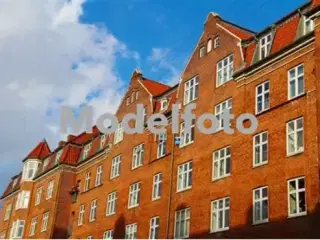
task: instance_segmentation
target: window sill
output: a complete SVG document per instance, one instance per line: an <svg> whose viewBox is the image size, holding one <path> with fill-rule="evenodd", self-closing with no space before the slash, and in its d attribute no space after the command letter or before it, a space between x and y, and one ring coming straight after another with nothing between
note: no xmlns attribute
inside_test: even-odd
<svg viewBox="0 0 320 240"><path fill-rule="evenodd" d="M288 152L286 156L288 158L298 155L300 155L304 153L304 149L293 153L288 154Z"/></svg>
<svg viewBox="0 0 320 240"><path fill-rule="evenodd" d="M288 216L288 219L293 218L301 217L306 216L307 216L307 212L302 212L304 213L293 214Z"/></svg>
<svg viewBox="0 0 320 240"><path fill-rule="evenodd" d="M128 206L128 209L133 209L139 206L139 204L131 206Z"/></svg>
<svg viewBox="0 0 320 240"><path fill-rule="evenodd" d="M192 103L196 102L198 98L195 99L187 103L183 103L183 105L184 107Z"/></svg>
<svg viewBox="0 0 320 240"><path fill-rule="evenodd" d="M109 217L115 215L115 212L108 214L106 214L106 217Z"/></svg>
<svg viewBox="0 0 320 240"><path fill-rule="evenodd" d="M156 197L158 198L152 198L152 201L157 201L161 199L161 197Z"/></svg>
<svg viewBox="0 0 320 240"><path fill-rule="evenodd" d="M179 190L178 189L176 193L181 193L189 190L192 189L192 186Z"/></svg>
<svg viewBox="0 0 320 240"><path fill-rule="evenodd" d="M230 177L231 174L227 174L229 175L225 175L221 177L217 178L212 178L212 182L214 182L225 179L229 177Z"/></svg>
<svg viewBox="0 0 320 240"><path fill-rule="evenodd" d="M296 96L289 98L288 97L288 101L291 101L296 99L304 95L306 95L306 93L304 92Z"/></svg>
<svg viewBox="0 0 320 240"><path fill-rule="evenodd" d="M130 169L132 170L132 171L142 167L144 165L140 165L138 166Z"/></svg>
<svg viewBox="0 0 320 240"><path fill-rule="evenodd" d="M264 166L268 165L268 161L263 163L253 165L253 169L259 168Z"/></svg>
<svg viewBox="0 0 320 240"><path fill-rule="evenodd" d="M190 145L194 143L194 140L184 145L180 146L179 145L179 149L182 149L189 146Z"/></svg>
<svg viewBox="0 0 320 240"><path fill-rule="evenodd" d="M269 219L265 219L267 220L258 221L253 223L253 224L251 225L256 226L268 223L269 221Z"/></svg>
<svg viewBox="0 0 320 240"><path fill-rule="evenodd" d="M215 233L224 232L229 230L229 227L225 228L215 230L211 230L210 234L211 233Z"/></svg>
<svg viewBox="0 0 320 240"><path fill-rule="evenodd" d="M120 177L120 175L115 176L111 177L110 176L110 180L112 180Z"/></svg>
<svg viewBox="0 0 320 240"><path fill-rule="evenodd" d="M101 184L99 185L94 187L80 193L81 195L86 193L90 192L95 189L103 186L103 184Z"/></svg>

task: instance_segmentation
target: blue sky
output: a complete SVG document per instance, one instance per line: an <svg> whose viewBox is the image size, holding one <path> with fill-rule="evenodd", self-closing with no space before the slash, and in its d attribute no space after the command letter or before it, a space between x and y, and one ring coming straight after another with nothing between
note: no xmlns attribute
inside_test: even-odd
<svg viewBox="0 0 320 240"><path fill-rule="evenodd" d="M0 1L0 68L2 76L0 80L0 116L0 160L0 191L2 192L10 177L20 172L22 168L22 160L33 147L45 137L53 150L61 137L58 132L59 118L57 113L60 104L71 106L77 109L85 104L92 105L104 113L107 111L114 112L120 100L132 73L135 68L141 69L145 77L171 83L177 80L201 33L204 22L209 12L216 12L224 19L255 31L260 31L308 0L226 0L222 1L210 0L57 0L17 0L15 1Z"/></svg>

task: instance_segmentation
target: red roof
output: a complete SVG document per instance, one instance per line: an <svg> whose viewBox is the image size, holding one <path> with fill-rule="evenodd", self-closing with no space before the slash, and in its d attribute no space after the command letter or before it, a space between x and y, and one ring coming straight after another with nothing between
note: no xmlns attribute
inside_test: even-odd
<svg viewBox="0 0 320 240"><path fill-rule="evenodd" d="M51 151L46 141L44 140L43 140L30 152L24 160L29 159L42 159L49 155Z"/></svg>
<svg viewBox="0 0 320 240"><path fill-rule="evenodd" d="M251 32L237 26L227 22L221 19L220 25L221 25L233 34L237 36L239 38L243 40L244 40L248 39L254 35L255 34Z"/></svg>
<svg viewBox="0 0 320 240"><path fill-rule="evenodd" d="M144 78L143 77L141 82L150 93L151 95L156 96L161 94L171 88L170 86L148 79Z"/></svg>
<svg viewBox="0 0 320 240"><path fill-rule="evenodd" d="M315 7L320 5L320 0L312 0L312 7Z"/></svg>
<svg viewBox="0 0 320 240"><path fill-rule="evenodd" d="M20 184L22 176L22 173L20 173L20 174L12 178L8 185L7 186L1 197L1 199L5 198L7 196L16 191L20 188ZM14 186L13 184L16 179L16 183Z"/></svg>

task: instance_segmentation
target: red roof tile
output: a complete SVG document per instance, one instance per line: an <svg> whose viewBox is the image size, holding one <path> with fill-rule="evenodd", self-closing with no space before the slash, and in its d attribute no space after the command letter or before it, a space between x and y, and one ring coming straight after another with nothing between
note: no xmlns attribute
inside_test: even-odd
<svg viewBox="0 0 320 240"><path fill-rule="evenodd" d="M24 160L29 159L42 159L49 155L51 151L46 141L44 140L43 140L30 152Z"/></svg>
<svg viewBox="0 0 320 240"><path fill-rule="evenodd" d="M239 38L243 40L244 40L248 39L254 35L254 33L245 30L230 23L226 22L223 19L220 23L221 25L233 34L235 35Z"/></svg>
<svg viewBox="0 0 320 240"><path fill-rule="evenodd" d="M164 92L171 88L170 87L164 84L148 79L144 78L142 78L141 82L150 93L151 95L155 96L159 95Z"/></svg>
<svg viewBox="0 0 320 240"><path fill-rule="evenodd" d="M16 191L20 188L21 179L22 177L22 173L20 173L20 174L12 178L8 185L7 186L1 197L1 199L5 198L7 196ZM16 179L17 181L16 183L13 187L13 184Z"/></svg>

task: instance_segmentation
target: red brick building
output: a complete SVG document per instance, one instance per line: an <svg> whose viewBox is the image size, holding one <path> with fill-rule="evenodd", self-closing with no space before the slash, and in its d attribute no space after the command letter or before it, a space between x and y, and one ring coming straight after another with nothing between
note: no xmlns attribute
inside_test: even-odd
<svg viewBox="0 0 320 240"><path fill-rule="evenodd" d="M0 236L5 238L192 238L263 237L267 238L320 237L317 225L320 218L319 203L320 188L319 184L320 130L317 126L320 119L320 86L317 80L320 76L320 1L313 0L307 3L257 34L225 20L211 12L205 22L203 32L182 74L178 85L171 87L146 78L137 69L133 73L128 88L116 113L117 118L121 121L125 114L136 112L136 104L144 104L146 120L152 113L164 113L170 121L165 134L152 134L146 124L143 134L125 134L120 126L114 134L104 135L94 126L92 133L83 133L77 136L69 135L66 142L61 142L52 152L46 142L42 141L25 157L23 171L12 178L2 196L2 209L0 217ZM180 134L172 134L171 124L175 119L171 112L173 103L179 103L181 115L188 104L197 103L193 113L197 118L204 113L212 113L219 119L223 110L229 110L237 119L243 112L255 115L259 124L254 134L243 134L236 130L236 121L230 122L235 134L229 135L223 131L222 121L218 120L221 130L211 134L202 134L194 124L190 135L184 131L184 123L179 119ZM212 124L206 119L203 126L209 128ZM244 126L249 128L249 121L244 121ZM136 124L131 120L130 127Z"/></svg>

